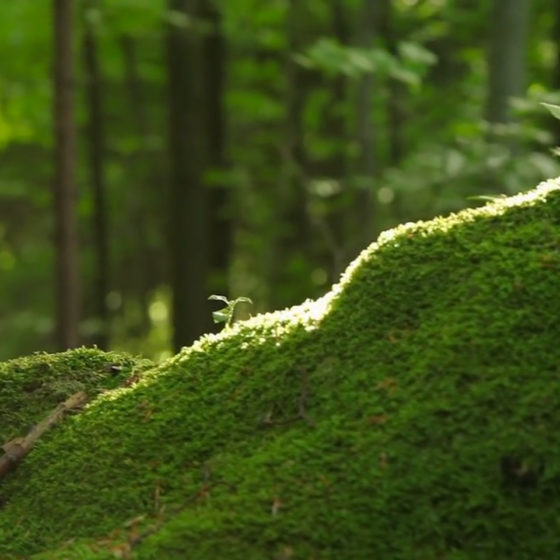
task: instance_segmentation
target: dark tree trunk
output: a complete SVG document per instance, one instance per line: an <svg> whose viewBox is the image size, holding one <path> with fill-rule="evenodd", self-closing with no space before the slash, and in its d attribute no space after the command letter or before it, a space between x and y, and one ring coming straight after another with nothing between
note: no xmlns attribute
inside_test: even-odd
<svg viewBox="0 0 560 560"><path fill-rule="evenodd" d="M491 36L488 55L488 95L486 113L487 120L492 123L507 123L510 119L509 103L512 97L523 96L525 92L525 84L527 41L531 4L530 0L494 0L492 21L489 28Z"/></svg>
<svg viewBox="0 0 560 560"><path fill-rule="evenodd" d="M204 113L203 71L201 61L201 40L196 24L186 29L170 24L167 33L167 55L169 90L169 119L171 171L170 184L170 224L169 237L172 308L173 344L175 350L190 344L203 333L211 329L211 314L207 303L208 293L207 288L210 250L207 233L208 219L208 203L202 177L205 155L205 132L202 120ZM197 4L194 0L168 0L169 9L183 13L192 20L198 17Z"/></svg>
<svg viewBox="0 0 560 560"><path fill-rule="evenodd" d="M296 0L289 0L286 24L288 47L284 60L285 90L285 125L282 149L284 158L283 167L276 201L278 205L278 220L272 249L270 253L270 280L269 301L273 309L294 304L299 297L293 287L296 283L305 292L309 293L303 278L294 278L294 263L304 259L309 249L309 223L307 211L306 177L305 176L306 158L303 139L302 116L306 93L306 80L305 71L293 60L293 56L301 47L301 13L304 5Z"/></svg>
<svg viewBox="0 0 560 560"><path fill-rule="evenodd" d="M357 120L357 135L360 146L360 153L358 161L358 175L363 183L358 192L356 213L361 229L358 235L353 236L356 240L354 252L373 240L375 228L375 209L374 194L375 179L377 172L377 144L372 115L372 110L374 95L374 78L372 73L368 73L362 79L358 87ZM359 44L362 48L372 48L377 30L377 14L378 0L363 0L363 6L360 12L360 20L358 32Z"/></svg>
<svg viewBox="0 0 560 560"><path fill-rule="evenodd" d="M556 56L554 69L551 80L551 89L556 90L560 90L560 3L556 2L554 12L554 23L552 31L552 40L556 47ZM548 118L548 120L551 124L555 138L556 145L560 147L560 120Z"/></svg>
<svg viewBox="0 0 560 560"><path fill-rule="evenodd" d="M347 263L348 237L349 230L356 226L354 219L349 223L349 213L352 208L352 192L348 189L347 178L348 164L346 155L347 123L345 112L348 85L345 76L339 75L334 78L332 85L332 105L326 118L327 134L335 141L336 149L326 163L326 171L329 178L337 182L339 191L336 195L331 198L331 208L328 222L332 240L331 247L331 264L329 272L329 283L335 282ZM339 0L332 0L332 27L334 35L341 45L349 45L349 32L346 20L345 2Z"/></svg>
<svg viewBox="0 0 560 560"><path fill-rule="evenodd" d="M405 87L395 79L389 78L388 83L388 99L387 103L388 125L389 153L389 163L394 166L398 165L405 154L404 126L405 118L403 107L406 102L405 97ZM380 0L377 7L378 11L377 17L379 18L379 33L384 43L387 50L393 55L397 55L397 34L394 28L394 16L391 0Z"/></svg>
<svg viewBox="0 0 560 560"><path fill-rule="evenodd" d="M79 306L78 240L76 212L75 158L74 83L72 30L74 25L73 0L54 0L53 5L54 29L54 119L55 145L55 164L54 199L56 222L56 268L57 344L60 349L75 347L78 343Z"/></svg>
<svg viewBox="0 0 560 560"><path fill-rule="evenodd" d="M305 247L308 233L308 224L306 208L307 201L305 179L306 156L303 138L303 128L302 119L306 93L305 88L306 82L305 71L291 58L301 48L299 28L301 24L298 20L298 0L290 0L290 13L288 23L289 49L285 66L287 81L287 103L286 118L288 180L286 184L285 200L286 204L286 217L290 227L291 242L287 242L291 249Z"/></svg>
<svg viewBox="0 0 560 560"><path fill-rule="evenodd" d="M206 122L205 127L208 138L208 164L211 170L224 173L226 166L226 157L225 153L226 141L225 118L223 104L223 98L225 87L226 55L226 46L221 25L221 13L208 0L204 4L203 15L209 28L204 38L203 49L205 76ZM229 296L229 268L232 251L232 207L230 189L220 180L209 185L211 255L210 256L211 276L211 288L214 293Z"/></svg>
<svg viewBox="0 0 560 560"><path fill-rule="evenodd" d="M84 54L86 74L86 88L88 111L88 132L90 165L94 207L93 223L94 229L95 260L94 287L94 314L100 325L100 329L94 340L98 347L104 349L108 348L109 332L109 319L106 301L109 288L109 262L106 202L104 172L105 146L104 135L104 118L102 106L102 80L99 65L95 31L90 22L86 21L84 40Z"/></svg>
<svg viewBox="0 0 560 560"><path fill-rule="evenodd" d="M129 35L122 35L119 41L123 58L125 75L126 86L128 90L128 97L130 101L130 108L134 114L137 133L143 137L148 134L148 120L145 109L144 90L144 85L138 73L138 67L136 39Z"/></svg>
<svg viewBox="0 0 560 560"><path fill-rule="evenodd" d="M147 335L151 327L151 320L149 314L151 291L157 283L158 273L154 266L154 256L149 247L147 223L154 220L156 212L161 221L162 207L150 205L150 201L154 198L152 192L152 184L146 177L143 166L150 155L145 148L145 143L150 131L145 95L145 85L138 72L137 39L128 35L122 35L119 40L123 58L125 71L125 82L127 90L130 111L129 115L133 122L136 133L140 139L140 149L130 156L131 173L135 184L135 190L127 201L134 231L134 238L131 242L130 250L133 270L135 271L134 278L128 280L128 289L137 300L140 307L140 316L137 323L129 327L135 336ZM124 275L131 274L126 269Z"/></svg>

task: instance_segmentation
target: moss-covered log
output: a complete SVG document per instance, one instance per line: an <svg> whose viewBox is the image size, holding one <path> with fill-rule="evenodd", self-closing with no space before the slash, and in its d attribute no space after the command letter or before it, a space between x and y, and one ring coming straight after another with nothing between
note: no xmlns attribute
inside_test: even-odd
<svg viewBox="0 0 560 560"><path fill-rule="evenodd" d="M528 193L425 223L407 224L384 234L348 268L340 283L320 300L239 323L218 335L207 335L180 354L147 372L137 384L104 392L80 413L53 429L0 488L0 556L44 559L132 557L142 559L274 559L478 560L555 558L560 550L560 519L557 502L560 489L559 404L560 400L560 181L551 181ZM10 367L0 370L0 397L10 389Z"/></svg>

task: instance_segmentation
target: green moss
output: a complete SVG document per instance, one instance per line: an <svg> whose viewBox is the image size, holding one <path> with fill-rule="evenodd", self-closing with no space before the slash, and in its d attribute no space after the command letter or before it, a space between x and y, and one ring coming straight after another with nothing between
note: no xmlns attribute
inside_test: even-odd
<svg viewBox="0 0 560 560"><path fill-rule="evenodd" d="M560 487L559 413L560 311L560 183L552 181L529 193L443 219L402 226L386 233L352 263L338 285L321 300L240 323L220 335L210 335L145 375L137 385L104 393L81 414L68 419L41 442L15 473L1 483L0 558L37 553L36 559L110 558L132 544L135 559L286 558L412 560L475 560L555 558L560 547L560 520L556 504Z"/></svg>
<svg viewBox="0 0 560 560"><path fill-rule="evenodd" d="M25 435L30 426L42 419L55 406L77 391L84 391L91 396L96 395L101 391L113 388L130 376L133 370L137 372L147 369L151 364L146 360L139 360L123 354L105 353L95 349L80 348L76 350L53 355L41 353L0 363L0 442L5 442L15 437Z"/></svg>

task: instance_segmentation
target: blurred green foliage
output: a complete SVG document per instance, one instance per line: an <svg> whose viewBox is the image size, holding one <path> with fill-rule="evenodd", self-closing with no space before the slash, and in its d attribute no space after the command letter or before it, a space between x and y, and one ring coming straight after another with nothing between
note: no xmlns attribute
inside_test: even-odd
<svg viewBox="0 0 560 560"><path fill-rule="evenodd" d="M327 0L314 0L292 5L284 0L223 0L214 2L223 14L223 30L227 45L227 79L223 91L227 120L228 169L207 171L207 185L226 182L231 191L230 217L235 226L235 247L229 273L232 296L250 295L257 311L286 306L325 292L347 263L374 235L396 224L459 210L473 203L469 196L499 193L510 194L559 173L559 165L551 150L559 141L558 126L539 103L560 103L556 3L552 0L534 0L531 30L527 45L527 95L511 101L515 117L507 124L490 126L483 118L489 78L486 61L487 40L493 29L490 0L477 3L445 0L394 0L388 3L391 23L363 43L363 1L347 0L338 17ZM167 164L167 80L165 62L165 28L170 25L188 29L197 23L166 7L164 0L116 0L104 3L79 4L76 25L76 57L79 139L79 210L84 298L82 337L87 344L101 328L90 308L93 286L92 195L88 165L82 37L85 20L93 26L100 53L107 146L105 164L111 256L109 301L111 346L160 357L169 352L166 206ZM0 6L0 265L0 359L40 349L52 349L53 316L52 117L50 4L33 0L20 0ZM363 109L357 101L365 78L374 80L367 106L371 119L373 174L361 171L358 131ZM297 228L288 211L299 196L308 221L306 237L279 257L278 248ZM295 161L290 150L293 141L288 101L291 95L301 104L300 142L304 147L304 159ZM369 193L374 203L373 224L367 228L355 214L362 194ZM290 81L290 65L295 65L300 79Z"/></svg>

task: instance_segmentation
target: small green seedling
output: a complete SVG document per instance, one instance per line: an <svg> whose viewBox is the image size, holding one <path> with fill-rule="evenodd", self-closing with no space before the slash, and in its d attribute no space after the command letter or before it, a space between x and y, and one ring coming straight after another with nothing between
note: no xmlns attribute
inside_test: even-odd
<svg viewBox="0 0 560 560"><path fill-rule="evenodd" d="M507 198L507 194L497 194L495 195L476 195L468 196L467 199L470 200L478 201L493 202Z"/></svg>
<svg viewBox="0 0 560 560"><path fill-rule="evenodd" d="M216 295L212 295L207 299L220 301L224 303L225 307L212 313L214 323L219 323L224 322L226 327L231 326L234 316L236 306L240 303L247 303L251 304L253 303L251 299L247 297L239 297L233 300L229 300L226 296Z"/></svg>
<svg viewBox="0 0 560 560"><path fill-rule="evenodd" d="M541 103L555 118L560 119L560 106L548 103Z"/></svg>

